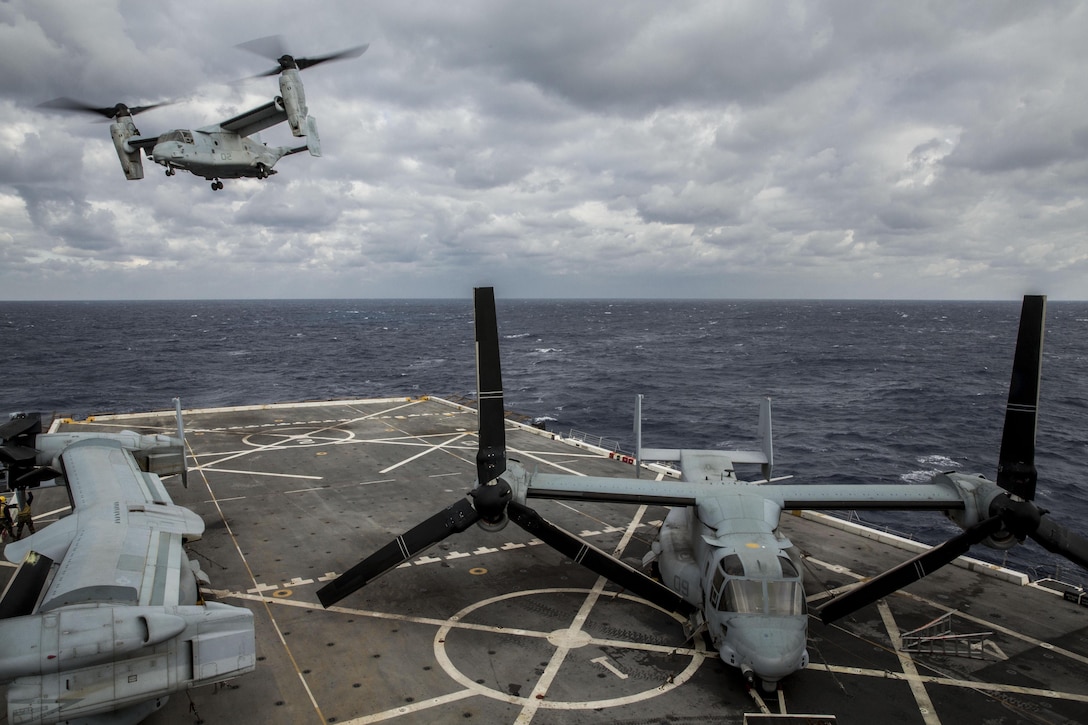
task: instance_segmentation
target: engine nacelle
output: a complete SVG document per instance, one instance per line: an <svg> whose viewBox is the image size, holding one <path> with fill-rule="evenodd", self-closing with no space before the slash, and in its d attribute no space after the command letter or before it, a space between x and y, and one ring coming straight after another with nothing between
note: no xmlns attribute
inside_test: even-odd
<svg viewBox="0 0 1088 725"><path fill-rule="evenodd" d="M948 473L939 475L935 480L948 484L955 488L964 499L964 509L960 511L953 510L945 512L948 518L964 530L995 514L993 508L995 500L1006 493L995 484L979 474ZM982 545L999 550L1007 550L1020 543L1019 539L1009 531L1003 529L981 540Z"/></svg>
<svg viewBox="0 0 1088 725"><path fill-rule="evenodd" d="M308 128L307 120L308 112L303 85L298 70L292 68L283 70L280 74L279 82L283 105L288 117L288 123L294 136L301 137L306 135Z"/></svg>
<svg viewBox="0 0 1088 725"><path fill-rule="evenodd" d="M145 178L139 149L132 149L127 144L128 139L139 134L131 116L120 116L110 126L111 134L124 174L128 180L139 180Z"/></svg>

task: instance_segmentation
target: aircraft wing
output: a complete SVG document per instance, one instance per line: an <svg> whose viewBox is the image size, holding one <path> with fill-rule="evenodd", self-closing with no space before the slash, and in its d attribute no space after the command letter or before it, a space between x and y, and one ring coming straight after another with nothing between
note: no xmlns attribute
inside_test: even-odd
<svg viewBox="0 0 1088 725"><path fill-rule="evenodd" d="M964 498L953 485L944 483L859 485L842 484L822 485L789 484L763 484L705 481L661 481L642 479L573 476L558 474L537 473L532 476L526 491L526 498L546 498L560 500L578 500L674 506L690 506L714 496L742 493L763 497L776 503L782 510L801 509L841 510L858 509L948 510L959 510L965 507Z"/></svg>
<svg viewBox="0 0 1088 725"><path fill-rule="evenodd" d="M196 593L189 570L182 546L183 537L198 537L204 530L203 521L195 513L173 504L157 476L141 471L132 455L117 440L89 439L70 445L59 455L74 509L70 516L21 541L9 543L4 553L8 560L18 564L31 549L58 562L58 569L41 600L40 612L83 602L167 606L195 603Z"/></svg>
<svg viewBox="0 0 1088 725"><path fill-rule="evenodd" d="M222 122L216 126L202 128L201 131L208 131L223 130L237 133L243 136L247 136L283 122L287 121L287 113L282 107L278 107L274 100L264 105L248 111Z"/></svg>
<svg viewBox="0 0 1088 725"><path fill-rule="evenodd" d="M753 491L777 503L784 510L808 509L813 510L889 509L912 510L960 510L965 508L963 496L951 485L931 482L926 484L832 484L826 485L784 484L764 484L752 486Z"/></svg>
<svg viewBox="0 0 1088 725"><path fill-rule="evenodd" d="M696 504L700 496L708 494L710 485L680 481L666 482L642 479L578 476L558 474L537 473L532 476L526 491L526 498L544 498L556 500L577 500L673 506L690 506Z"/></svg>
<svg viewBox="0 0 1088 725"><path fill-rule="evenodd" d="M154 148L158 143L159 137L155 136L146 137L142 136L134 136L127 139L126 143L134 149L143 150L149 155Z"/></svg>

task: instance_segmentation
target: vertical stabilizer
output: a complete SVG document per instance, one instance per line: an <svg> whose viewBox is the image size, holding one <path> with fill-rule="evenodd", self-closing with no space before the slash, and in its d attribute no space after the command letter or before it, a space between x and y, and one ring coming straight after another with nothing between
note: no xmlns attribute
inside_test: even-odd
<svg viewBox="0 0 1088 725"><path fill-rule="evenodd" d="M307 116L307 127L306 142L310 155L314 157L319 157L322 155L319 135L317 130L316 121L313 116Z"/></svg>
<svg viewBox="0 0 1088 725"><path fill-rule="evenodd" d="M759 417L759 428L758 437L761 450L766 460L761 466L761 471L765 479L769 482L772 478L773 460L773 443L771 417L771 400L768 396L761 401Z"/></svg>

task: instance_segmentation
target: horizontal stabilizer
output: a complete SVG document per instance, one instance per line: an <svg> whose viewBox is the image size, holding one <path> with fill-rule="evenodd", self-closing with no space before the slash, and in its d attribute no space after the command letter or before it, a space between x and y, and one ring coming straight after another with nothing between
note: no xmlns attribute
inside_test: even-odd
<svg viewBox="0 0 1088 725"><path fill-rule="evenodd" d="M764 398L761 403L758 429L759 451L731 450L711 450L644 448L641 442L641 394L636 399L635 435L636 441L636 468L640 468L641 460L660 461L682 461L686 459L702 459L714 456L724 461L728 459L732 464L760 464L764 480L771 481L773 465L773 443L771 423L771 398Z"/></svg>
<svg viewBox="0 0 1088 725"><path fill-rule="evenodd" d="M715 450L714 453L727 458L735 463L752 464L765 464L769 462L767 455L760 451L739 451ZM640 452L640 458L644 460L661 461L678 461L682 460L687 449L660 449L642 448Z"/></svg>

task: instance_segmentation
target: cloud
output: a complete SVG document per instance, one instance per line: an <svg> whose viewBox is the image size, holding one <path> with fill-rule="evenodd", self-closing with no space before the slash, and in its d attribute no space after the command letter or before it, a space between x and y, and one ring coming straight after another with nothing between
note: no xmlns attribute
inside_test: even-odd
<svg viewBox="0 0 1088 725"><path fill-rule="evenodd" d="M891 6L862 3L736 2L514 4L484 0L366 5L341 0L303 17L287 2L190 3L156 7L117 1L78 5L54 0L0 2L0 204L6 227L0 234L0 295L14 297L463 296L471 284L510 279L516 294L556 296L923 297L1015 298L1029 285L1054 295L1082 297L1088 226L1088 82L1083 74L1088 13L1081 3L927 2ZM184 171L171 178L147 159L143 181L125 181L106 125L89 116L42 111L37 104L62 95L104 105L179 100L138 117L146 134L206 126L266 102L279 92L274 76L231 82L268 69L269 62L234 46L276 32L298 57L371 43L362 57L304 71L307 101L321 132L323 156L287 156L269 180L225 180L223 192ZM260 134L269 145L299 144L283 126Z"/></svg>

